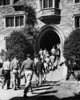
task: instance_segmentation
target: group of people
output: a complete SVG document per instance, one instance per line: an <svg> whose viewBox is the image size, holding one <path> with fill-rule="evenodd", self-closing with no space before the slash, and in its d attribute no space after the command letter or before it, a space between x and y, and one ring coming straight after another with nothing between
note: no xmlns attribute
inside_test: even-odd
<svg viewBox="0 0 80 100"><path fill-rule="evenodd" d="M57 46L53 46L50 52L48 50L44 49L45 50L40 49L39 54L40 58L41 58L43 63L44 63L45 68L48 67L48 70L53 70L58 67L59 62L60 58L60 48L59 43Z"/></svg>
<svg viewBox="0 0 80 100"><path fill-rule="evenodd" d="M4 77L4 80L2 86L2 90L7 82L7 89L10 89L10 84L14 90L19 89L20 89L20 81L24 76L25 80L25 87L24 92L24 96L25 98L28 91L30 87L31 91L32 92L33 92L32 90L31 83L33 75L33 72L36 76L36 81L37 79L36 83L37 81L36 85L39 86L43 83L41 82L45 82L46 81L46 77L47 73L49 73L50 70L54 70L54 66L59 66L57 65L60 57L60 47L59 49L57 45L57 48L53 47L51 50L51 55L48 51L48 50L45 49L45 50L40 49L39 53L37 56L36 54L33 60L32 57L30 54L28 54L26 59L21 63L21 66L19 61L15 56L13 60L12 58L12 61L8 61L10 60L8 59L3 62L2 70L2 73Z"/></svg>
<svg viewBox="0 0 80 100"><path fill-rule="evenodd" d="M25 82L24 96L25 97L26 97L26 93L27 93L30 87L32 93L32 89L30 85L31 84L31 80L33 75L33 73L34 59L33 61L30 54L28 54L26 59L23 61L21 65L20 64L19 60L15 57L11 60L13 61L9 61L9 59L7 59L3 62L2 69L2 74L4 78L3 79L2 89L4 89L5 84L7 84L7 89L10 89L11 85L13 89L16 90L21 88L20 85L20 81L24 76L25 79L24 84Z"/></svg>
<svg viewBox="0 0 80 100"><path fill-rule="evenodd" d="M4 78L3 77L4 81L3 79L2 90L7 82L7 89L10 89L11 85L13 89L16 90L21 88L20 86L20 82L23 77L24 77L25 81L23 82L25 83L24 94L23 96L26 97L28 96L26 95L29 89L30 89L33 94L32 85L31 85L33 74L37 75L36 76L36 86L42 86L40 85L44 82L46 82L46 75L51 71L53 71L59 67L57 66L61 66L64 65L64 62L68 67L69 65L68 70L66 75L66 80L68 80L71 74L71 73L75 76L76 80L77 78L74 74L74 69L73 71L72 65L75 66L76 62L75 64L75 61L71 61L73 62L74 62L74 63L70 64L72 63L70 61L67 61L60 63L59 64L60 60L60 46L58 43L57 45L52 47L51 51L49 51L46 49L42 50L41 48L39 52L37 55L34 55L34 60L31 55L32 54L28 54L26 59L21 63L20 62L15 56L11 61L8 59L6 59L3 63L3 65L1 62L0 69L2 65L2 74Z"/></svg>
<svg viewBox="0 0 80 100"><path fill-rule="evenodd" d="M2 70L2 74L4 78L2 88L2 90L7 82L7 89L10 89L10 85L12 85L12 86L14 89L15 91L17 88L21 88L19 87L20 83L20 79L18 73L19 75L20 65L19 67L19 62L15 56L14 59L10 62L9 58L8 60L7 58L3 63ZM10 84L10 83L11 83L12 84Z"/></svg>
<svg viewBox="0 0 80 100"><path fill-rule="evenodd" d="M53 71L58 68L60 57L60 49L58 44L56 48L54 45L52 49L51 50L51 54L48 50L44 49L45 50L40 49L39 54L34 57L34 58L35 72L38 78L38 83L37 81L38 85L41 85L41 83L46 81L46 75L51 71Z"/></svg>

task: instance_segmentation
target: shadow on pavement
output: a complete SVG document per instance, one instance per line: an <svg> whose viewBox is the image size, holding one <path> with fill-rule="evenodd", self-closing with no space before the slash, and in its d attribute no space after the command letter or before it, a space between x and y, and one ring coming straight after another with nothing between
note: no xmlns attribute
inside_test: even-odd
<svg viewBox="0 0 80 100"><path fill-rule="evenodd" d="M55 90L53 91L53 89L51 89L52 87L47 87L46 85L48 85L48 84L43 84L43 86L41 86L40 88L34 88L34 92L33 92L33 95L35 95L35 96L31 96L27 98L19 97L18 95L17 97L14 97L8 100L80 100L80 95L77 94L74 94L75 96L72 97L60 98L60 97L55 96L55 93L58 93L58 90ZM39 91L39 92L37 90L46 90L45 92ZM59 85L59 84L55 84L55 85ZM43 87L42 89L41 87ZM45 85L45 86L44 85ZM50 86L50 85L49 85ZM45 87L46 86L46 87Z"/></svg>
<svg viewBox="0 0 80 100"><path fill-rule="evenodd" d="M52 86L56 85L57 86L56 82L57 83L59 82L53 81L55 82L50 81L46 81L46 83L42 83L42 85L40 86L36 86L36 82L35 84L32 84L33 90L39 90L44 89L48 89L52 88ZM22 91L25 87L25 85L21 85L21 86ZM59 83L58 86L60 85Z"/></svg>
<svg viewBox="0 0 80 100"><path fill-rule="evenodd" d="M36 88L32 90L35 91L36 91L48 89L52 89L52 87L46 87L42 88Z"/></svg>
<svg viewBox="0 0 80 100"><path fill-rule="evenodd" d="M57 90L53 91L48 91L50 90L43 92L39 93L35 92L32 94L37 94L39 96L47 94L48 95L49 94L59 92Z"/></svg>
<svg viewBox="0 0 80 100"><path fill-rule="evenodd" d="M78 95L74 97L63 98L61 99L53 95L49 95L51 96L35 96L26 98L20 97L15 97L9 100L80 100L80 95Z"/></svg>

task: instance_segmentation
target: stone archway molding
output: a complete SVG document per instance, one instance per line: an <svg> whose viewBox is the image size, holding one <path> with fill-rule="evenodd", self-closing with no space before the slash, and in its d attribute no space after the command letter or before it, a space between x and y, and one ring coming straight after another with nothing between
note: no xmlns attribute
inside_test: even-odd
<svg viewBox="0 0 80 100"><path fill-rule="evenodd" d="M47 31L52 30L55 32L57 32L55 33L59 36L61 44L60 47L62 52L63 48L63 47L65 39L64 37L65 37L63 33L61 31L56 25L52 24L49 25L44 25L44 26L40 28L39 33L40 33L38 37L37 38L36 44L37 46L37 51L39 51L40 47L40 41L43 35L46 34Z"/></svg>
<svg viewBox="0 0 80 100"><path fill-rule="evenodd" d="M36 45L36 49L37 53L36 51L37 54L40 48L40 41L43 35L46 34L47 31L52 30L55 32L57 32L55 33L59 36L60 40L60 47L61 53L60 62L64 62L65 58L64 60L63 53L63 49L65 38L64 34L62 32L59 27L53 24L48 24L50 25L44 25L44 26L40 28L38 37L37 38Z"/></svg>

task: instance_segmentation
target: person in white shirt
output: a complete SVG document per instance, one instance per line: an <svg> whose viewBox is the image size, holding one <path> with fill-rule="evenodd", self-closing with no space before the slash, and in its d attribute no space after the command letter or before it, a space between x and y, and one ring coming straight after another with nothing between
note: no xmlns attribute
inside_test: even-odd
<svg viewBox="0 0 80 100"><path fill-rule="evenodd" d="M47 64L45 60L44 63L44 79L43 79L45 83L46 81L46 76L48 72L48 62Z"/></svg>
<svg viewBox="0 0 80 100"><path fill-rule="evenodd" d="M34 60L34 64L36 67L36 63L38 62L38 56L35 56Z"/></svg>
<svg viewBox="0 0 80 100"><path fill-rule="evenodd" d="M36 66L37 68L36 63L39 61L39 57L36 55L34 59L34 71L37 78L37 69Z"/></svg>
<svg viewBox="0 0 80 100"><path fill-rule="evenodd" d="M55 57L53 54L50 56L51 67L52 71L54 69L54 65Z"/></svg>
<svg viewBox="0 0 80 100"><path fill-rule="evenodd" d="M53 48L51 50L51 54L55 54L55 50L56 52L54 45Z"/></svg>
<svg viewBox="0 0 80 100"><path fill-rule="evenodd" d="M4 70L4 81L2 86L2 90L7 82L7 89L10 89L10 62L8 58L6 61L4 61L2 69Z"/></svg>
<svg viewBox="0 0 80 100"><path fill-rule="evenodd" d="M10 64L12 71L13 76L12 74L13 78L13 86L14 90L18 90L16 89L21 87L18 86L20 85L19 80L20 82L19 77L19 68L18 63L19 61L15 56L11 62L11 66Z"/></svg>
<svg viewBox="0 0 80 100"><path fill-rule="evenodd" d="M42 49L40 49L39 54L40 55L42 55L43 52Z"/></svg>

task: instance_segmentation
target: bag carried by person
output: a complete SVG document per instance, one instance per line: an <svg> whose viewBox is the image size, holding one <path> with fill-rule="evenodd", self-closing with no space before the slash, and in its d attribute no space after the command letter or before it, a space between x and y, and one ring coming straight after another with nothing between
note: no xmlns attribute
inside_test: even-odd
<svg viewBox="0 0 80 100"><path fill-rule="evenodd" d="M78 74L77 77L78 81L80 81L80 74Z"/></svg>
<svg viewBox="0 0 80 100"><path fill-rule="evenodd" d="M4 69L2 69L2 74L4 74Z"/></svg>

